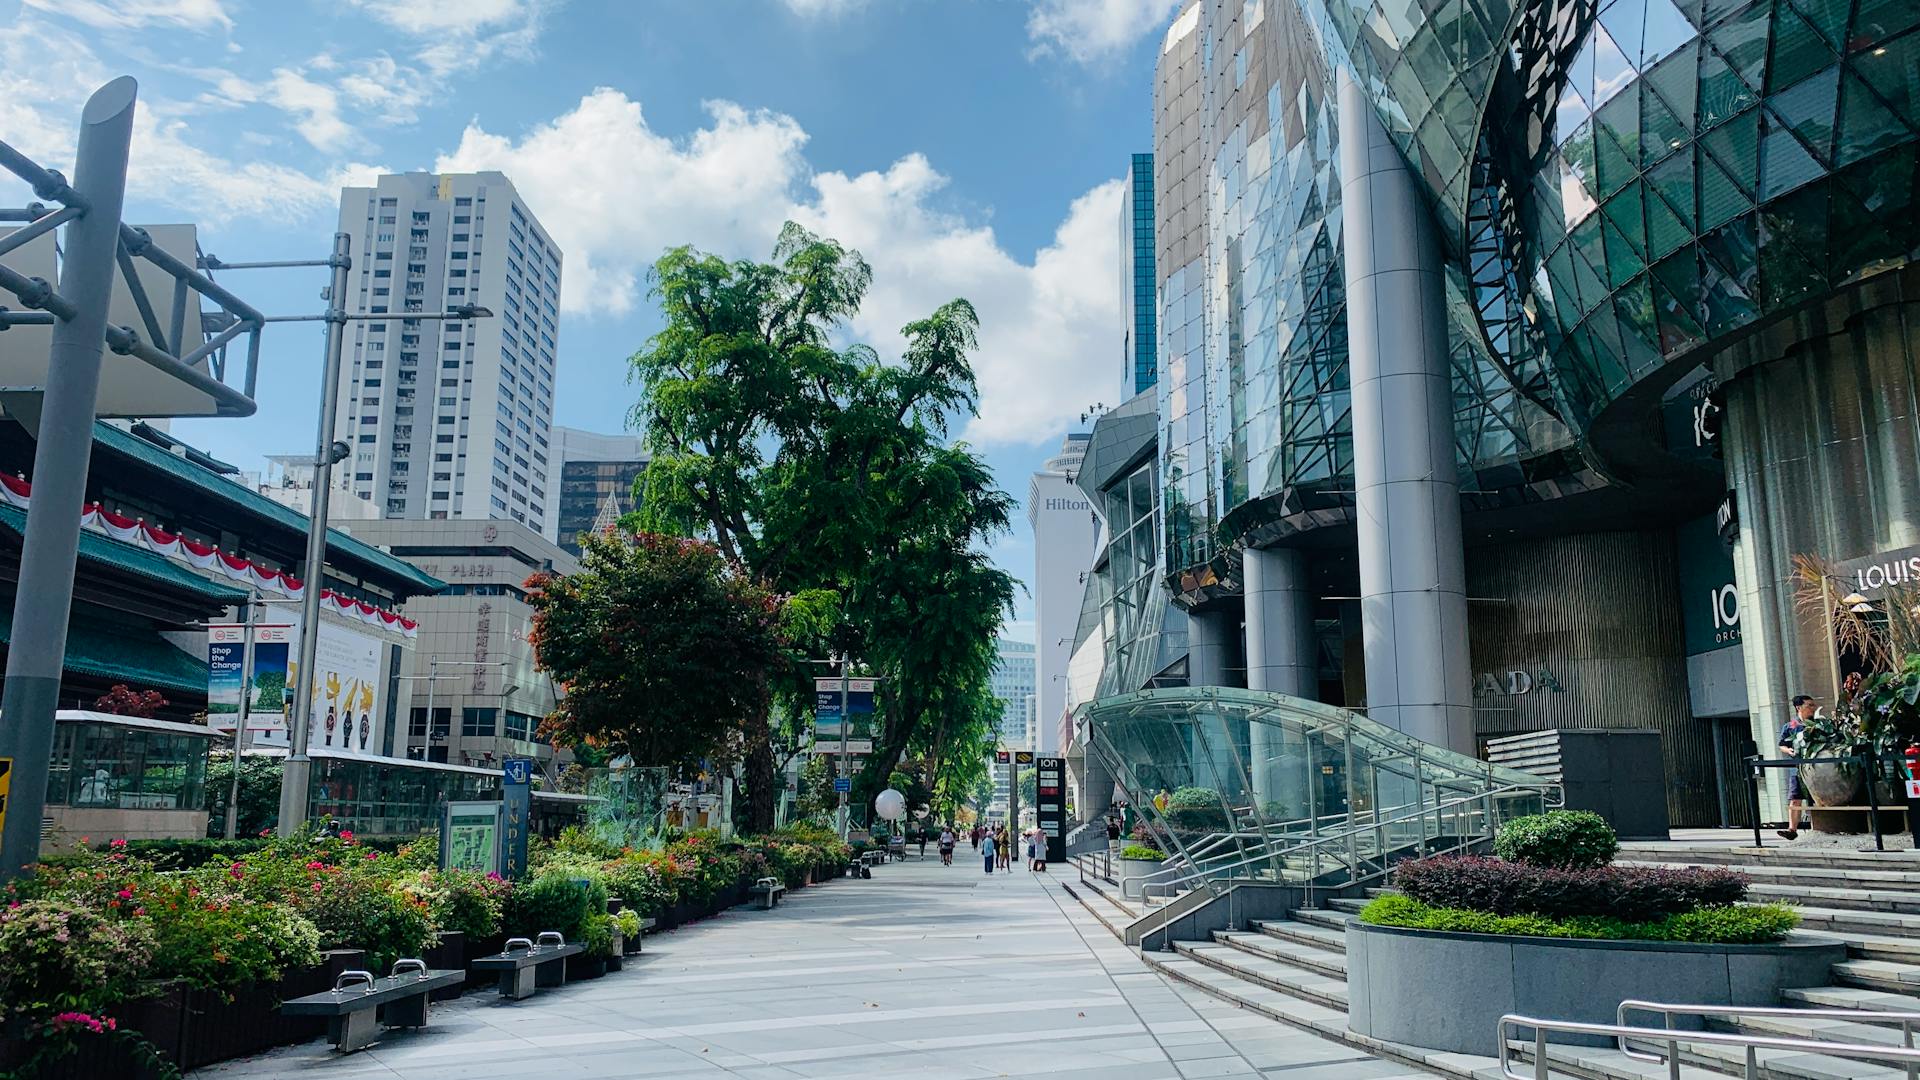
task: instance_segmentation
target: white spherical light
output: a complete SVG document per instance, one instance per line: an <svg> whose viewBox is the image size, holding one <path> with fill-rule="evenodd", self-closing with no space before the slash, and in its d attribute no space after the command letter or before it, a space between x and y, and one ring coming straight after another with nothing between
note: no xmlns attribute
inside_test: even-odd
<svg viewBox="0 0 1920 1080"><path fill-rule="evenodd" d="M906 799L902 793L889 787L876 796L874 806L876 814L884 820L896 821L903 817L906 809Z"/></svg>

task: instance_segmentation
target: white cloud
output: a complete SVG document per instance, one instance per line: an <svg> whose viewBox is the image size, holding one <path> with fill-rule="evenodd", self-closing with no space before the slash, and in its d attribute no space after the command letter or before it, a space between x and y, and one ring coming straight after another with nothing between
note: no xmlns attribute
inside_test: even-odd
<svg viewBox="0 0 1920 1080"><path fill-rule="evenodd" d="M1183 0L1036 0L1027 22L1027 30L1036 54L1061 54L1081 64L1091 64L1124 52L1148 35L1164 28Z"/></svg>
<svg viewBox="0 0 1920 1080"><path fill-rule="evenodd" d="M242 218L300 219L338 204L339 177L368 168L354 163L326 175L314 175L272 160L236 161L206 149L192 140L191 105L144 94L137 108L128 178L129 196L175 208L206 224ZM89 95L114 76L77 35L31 19L18 22L0 40L0 127L9 142L41 164L64 171L70 169L80 110Z"/></svg>
<svg viewBox="0 0 1920 1080"><path fill-rule="evenodd" d="M599 89L572 110L516 139L470 125L456 150L435 163L436 172L498 169L508 175L565 253L564 306L570 311L624 313L640 300L644 270L665 247L685 242L726 256L766 258L781 223L789 218L859 249L874 267L875 283L853 329L888 354L898 349L900 327L955 296L970 300L981 314L981 347L974 360L981 387L981 413L964 434L981 443L1027 444L1053 437L1088 403L1090 389L1112 381L1120 322L1114 276L1118 245L1119 181L1102 184L1072 202L1050 243L1028 263L1004 248L992 230L939 207L946 179L923 155L907 155L883 171L813 174L802 154L807 135L793 118L723 102L708 103L709 124L687 138L671 139L649 128L640 105L614 89Z"/></svg>
<svg viewBox="0 0 1920 1080"><path fill-rule="evenodd" d="M560 0L352 0L347 2L378 21L416 39L418 61L437 77L474 69L498 59L525 59L532 55L547 17Z"/></svg>
<svg viewBox="0 0 1920 1080"><path fill-rule="evenodd" d="M582 99L576 108L514 140L470 124L456 149L435 162L435 172L499 169L510 177L565 253L564 304L574 311L626 312L640 296L639 280L647 264L667 246L690 241L735 255L766 249L787 212L792 190L806 171L800 152L807 136L789 117L726 103L708 103L710 126L677 142L650 129L639 105L618 91L601 87Z"/></svg>
<svg viewBox="0 0 1920 1080"><path fill-rule="evenodd" d="M783 0L786 6L795 14L805 18L837 18L864 6L868 0Z"/></svg>
<svg viewBox="0 0 1920 1080"><path fill-rule="evenodd" d="M413 104L427 95L420 71L401 65L385 54L344 63L329 54L319 54L303 65L278 68L265 80L252 81L230 72L214 71L207 73L214 81L214 90L196 99L195 107L220 108L246 104L266 105L286 113L294 130L314 148L333 154L369 143L360 126L389 126L414 120Z"/></svg>
<svg viewBox="0 0 1920 1080"><path fill-rule="evenodd" d="M23 0L23 7L60 15L96 29L109 30L135 30L162 27L175 27L204 32L217 28L230 31L233 23L221 0Z"/></svg>

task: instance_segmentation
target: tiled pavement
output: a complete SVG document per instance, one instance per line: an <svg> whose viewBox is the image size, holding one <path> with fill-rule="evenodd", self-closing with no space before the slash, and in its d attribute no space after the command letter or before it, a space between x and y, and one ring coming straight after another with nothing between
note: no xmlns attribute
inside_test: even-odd
<svg viewBox="0 0 1920 1080"><path fill-rule="evenodd" d="M487 991L434 1007L430 1029L392 1036L375 1048L342 1057L317 1042L197 1071L195 1077L447 1080L536 1077L653 1078L915 1077L930 1080L1041 1076L1111 1080L1195 1080L1212 1077L1281 1080L1377 1080L1428 1075L1221 1002L1155 974L1044 876L1018 871L985 876L964 849L953 867L911 861L878 869L870 881L836 881L796 892L773 912L741 910L649 940L647 951L624 971L509 1004Z"/></svg>

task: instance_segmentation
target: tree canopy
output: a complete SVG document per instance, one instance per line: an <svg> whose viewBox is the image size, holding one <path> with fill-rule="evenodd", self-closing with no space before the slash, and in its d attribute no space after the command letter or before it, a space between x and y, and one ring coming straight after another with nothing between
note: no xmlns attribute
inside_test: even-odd
<svg viewBox="0 0 1920 1080"><path fill-rule="evenodd" d="M1012 603L1014 582L985 558L983 544L1008 527L1013 504L976 453L949 440L949 422L973 414L977 390L968 354L976 347L977 314L964 299L953 300L902 328L899 355L887 362L868 344L841 344L873 278L860 254L788 223L768 262L729 261L682 246L657 261L652 278L666 324L630 361L642 392L629 421L648 438L654 457L643 479L639 525L707 539L772 594L831 593L839 602L816 626L818 647L851 655L856 666L882 679L876 746L854 788L864 801L909 753L933 761L934 787L947 799L962 797L991 742L993 707L984 689L995 659L994 640ZM786 717L795 722L811 714L810 671L796 664L775 689Z"/></svg>

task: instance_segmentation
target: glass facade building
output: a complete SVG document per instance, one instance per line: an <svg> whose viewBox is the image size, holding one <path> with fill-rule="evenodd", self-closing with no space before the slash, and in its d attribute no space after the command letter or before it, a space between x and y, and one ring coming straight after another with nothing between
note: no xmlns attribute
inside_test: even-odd
<svg viewBox="0 0 1920 1080"><path fill-rule="evenodd" d="M1123 188L1121 216L1120 259L1121 312L1127 321L1123 341L1123 380L1127 397L1150 389L1157 380L1156 345L1153 154L1133 154Z"/></svg>
<svg viewBox="0 0 1920 1080"><path fill-rule="evenodd" d="M1920 435L1915 435L1915 169L1920 167L1920 5L1898 0L1197 0L1178 11L1161 42L1154 82L1154 232L1158 347L1152 479L1160 491L1157 584L1208 646L1207 675L1231 683L1283 652L1267 627L1312 627L1323 662L1320 696L1357 709L1379 704L1367 662L1407 675L1449 636L1410 631L1407 579L1450 580L1465 598L1468 678L1412 690L1473 711L1477 739L1541 728L1635 722L1662 730L1676 825L1728 819L1714 750L1777 727L1794 692L1830 698L1849 664L1796 609L1795 556L1825 560L1837 587L1852 569L1920 552ZM1118 635L1128 551L1109 551L1100 586L1109 619L1105 694L1141 688L1116 662L1142 623ZM1399 377L1444 378L1447 439L1408 438L1429 420L1394 395ZM1451 534L1425 495L1381 477L1444 478L1460 514ZM1418 310L1382 306L1381 266L1419 275ZM1693 594L1720 597L1699 652L1679 629ZM1098 501L1116 542L1140 517L1109 491ZM1279 550L1287 559L1263 566L1262 618L1248 597L1249 563ZM1729 559L1689 541L1718 510Z"/></svg>

